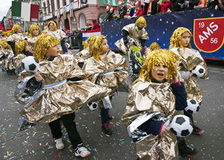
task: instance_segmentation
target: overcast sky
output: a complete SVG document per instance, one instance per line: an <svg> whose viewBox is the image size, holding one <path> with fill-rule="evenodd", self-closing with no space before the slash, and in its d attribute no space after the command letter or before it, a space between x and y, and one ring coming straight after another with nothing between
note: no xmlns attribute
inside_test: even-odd
<svg viewBox="0 0 224 160"><path fill-rule="evenodd" d="M11 5L12 1L13 0L0 0L1 1L0 4L0 22L2 19L6 14Z"/></svg>

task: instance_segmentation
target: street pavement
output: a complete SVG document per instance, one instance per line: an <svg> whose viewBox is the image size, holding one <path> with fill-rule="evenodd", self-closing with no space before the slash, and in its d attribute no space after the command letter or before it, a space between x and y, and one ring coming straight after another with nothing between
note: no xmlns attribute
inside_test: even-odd
<svg viewBox="0 0 224 160"><path fill-rule="evenodd" d="M8 75L4 72L0 71L0 148L0 160L73 160L77 160L81 159L74 156L74 151L73 151L65 129L63 127L63 140L65 144L65 149L59 151L55 148L55 144L51 135L49 128L47 124L39 124L23 131L18 131L19 113L22 107L22 106L15 102L13 96L17 80L17 76L12 76ZM125 86L121 86L113 98L112 102L113 108L111 109L111 113L114 118L111 122L113 133L111 136L107 136L101 132L101 123L99 115L100 111L99 110L91 111L85 106L76 112L76 116L75 120L77 124L77 128L83 140L85 146L91 151L91 155L85 160L135 160L135 145L130 141L125 127L121 121L121 117L125 109L125 103L127 95L127 90ZM222 160L224 155L223 149L224 137L223 139L224 127L224 95L224 85L223 81L224 77L224 67L223 63L215 64L213 63L208 65L209 69L209 80L199 80L199 84L203 95L203 102L199 113L194 116L196 124L205 130L204 134L200 136L190 135L187 139L188 143L195 146L199 151L197 155L193 156L193 160Z"/></svg>

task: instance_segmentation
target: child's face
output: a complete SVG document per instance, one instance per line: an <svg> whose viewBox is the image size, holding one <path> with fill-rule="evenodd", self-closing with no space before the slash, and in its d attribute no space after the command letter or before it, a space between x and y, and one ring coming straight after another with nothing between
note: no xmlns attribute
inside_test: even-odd
<svg viewBox="0 0 224 160"><path fill-rule="evenodd" d="M188 47L188 44L189 46L191 36L189 32L184 32L181 36L180 40L182 45L184 46L182 47Z"/></svg>
<svg viewBox="0 0 224 160"><path fill-rule="evenodd" d="M59 49L57 44L56 46L54 46L48 49L47 52L46 56L47 58L52 57L57 57L58 55Z"/></svg>
<svg viewBox="0 0 224 160"><path fill-rule="evenodd" d="M151 74L152 78L159 82L163 82L163 80L167 77L168 73L168 67L165 65L155 65L152 70Z"/></svg>
<svg viewBox="0 0 224 160"><path fill-rule="evenodd" d="M34 36L38 36L39 34L39 28L38 30L37 28L33 30L33 34Z"/></svg>
<svg viewBox="0 0 224 160"><path fill-rule="evenodd" d="M106 39L103 39L101 44L102 52L104 53L108 52L109 48L109 46Z"/></svg>
<svg viewBox="0 0 224 160"><path fill-rule="evenodd" d="M54 31L54 24L52 23L49 24L49 29L50 31Z"/></svg>
<svg viewBox="0 0 224 160"><path fill-rule="evenodd" d="M20 27L17 31L17 33L22 33L22 29Z"/></svg>

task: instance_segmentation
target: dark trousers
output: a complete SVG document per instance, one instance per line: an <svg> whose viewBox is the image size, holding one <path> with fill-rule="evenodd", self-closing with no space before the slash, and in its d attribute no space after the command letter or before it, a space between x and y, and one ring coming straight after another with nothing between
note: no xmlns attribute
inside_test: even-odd
<svg viewBox="0 0 224 160"><path fill-rule="evenodd" d="M65 44L65 40L63 40L65 39L61 40L61 45L62 49L64 52L68 52L68 50Z"/></svg>
<svg viewBox="0 0 224 160"><path fill-rule="evenodd" d="M101 120L102 124L103 124L109 121L109 109L105 109L102 101L99 101L99 106L101 113L100 111L101 116Z"/></svg>
<svg viewBox="0 0 224 160"><path fill-rule="evenodd" d="M193 125L194 125L193 116L193 114L188 112L184 110L184 115L185 115L191 119Z"/></svg>
<svg viewBox="0 0 224 160"><path fill-rule="evenodd" d="M70 140L73 148L75 149L76 148L78 144L82 143L81 137L77 131L76 127L76 123L74 121L75 117L75 113L71 113L71 114L64 115L60 118L54 121L49 123L49 124L53 138L58 139L62 137L61 127L60 122L61 119L66 129Z"/></svg>

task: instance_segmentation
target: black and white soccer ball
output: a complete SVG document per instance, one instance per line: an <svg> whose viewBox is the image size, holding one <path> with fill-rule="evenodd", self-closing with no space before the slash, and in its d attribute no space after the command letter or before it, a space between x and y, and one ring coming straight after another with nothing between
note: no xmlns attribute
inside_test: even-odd
<svg viewBox="0 0 224 160"><path fill-rule="evenodd" d="M88 105L86 106L88 106L91 111L92 109L92 111L97 109L98 107L98 103L96 102L90 102L86 104Z"/></svg>
<svg viewBox="0 0 224 160"><path fill-rule="evenodd" d="M198 112L200 108L200 106L197 100L195 99L188 99L187 102L187 107L185 108L185 112L186 111L192 114L194 113L198 113Z"/></svg>
<svg viewBox="0 0 224 160"><path fill-rule="evenodd" d="M181 137L185 137L191 134L193 130L193 126L191 121L190 118L184 115L178 115L174 116L174 117L171 123L170 124L170 128L171 130L176 136Z"/></svg>
<svg viewBox="0 0 224 160"><path fill-rule="evenodd" d="M195 67L194 68L192 71L192 73L196 75L198 78L199 76L199 78L204 76L205 72L205 68L203 66L199 65L198 65Z"/></svg>
<svg viewBox="0 0 224 160"><path fill-rule="evenodd" d="M22 60L22 66L27 72L36 73L39 69L39 64L38 60L34 57L33 56L29 56L25 58Z"/></svg>

